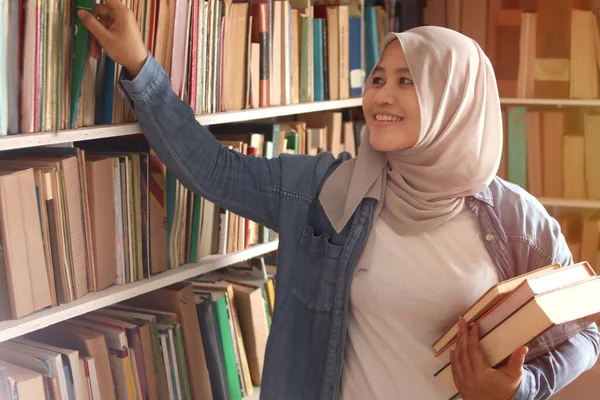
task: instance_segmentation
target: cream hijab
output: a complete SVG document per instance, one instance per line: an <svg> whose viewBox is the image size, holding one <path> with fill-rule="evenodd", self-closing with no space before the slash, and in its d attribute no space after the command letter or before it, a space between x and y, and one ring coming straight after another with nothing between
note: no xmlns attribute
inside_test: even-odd
<svg viewBox="0 0 600 400"><path fill-rule="evenodd" d="M421 130L417 145L404 150L384 153L377 151L370 146L368 127L364 131L357 157L342 163L326 181L320 195L320 201L330 221L337 232L342 230L364 197L377 198L376 216L381 216L399 234L409 234L429 231L451 219L460 212L466 197L478 193L488 186L498 170L502 148L502 117L495 76L490 61L475 41L455 31L440 27L426 26L399 33L389 33L384 37L382 49L394 40L399 40L415 85L421 112Z"/></svg>

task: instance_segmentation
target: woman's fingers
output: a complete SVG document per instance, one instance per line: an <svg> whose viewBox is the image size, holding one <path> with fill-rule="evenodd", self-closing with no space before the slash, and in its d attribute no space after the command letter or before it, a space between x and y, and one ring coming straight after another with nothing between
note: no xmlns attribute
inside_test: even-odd
<svg viewBox="0 0 600 400"><path fill-rule="evenodd" d="M457 388L460 392L463 386L464 379L464 375L461 367L460 362L457 357L458 343L455 350L450 350L450 355L451 369L453 376L454 383Z"/></svg>
<svg viewBox="0 0 600 400"><path fill-rule="evenodd" d="M469 336L468 328L464 320L460 318L458 323L459 327L459 336L456 344L460 346L460 351L457 351L456 357L458 358L465 378L469 378L473 376L473 370L470 359L469 354L468 338Z"/></svg>
<svg viewBox="0 0 600 400"><path fill-rule="evenodd" d="M480 345L479 339L480 333L478 324L475 323L469 332L468 339L468 352L471 365L475 374L487 371L490 367L486 360L483 352Z"/></svg>
<svg viewBox="0 0 600 400"><path fill-rule="evenodd" d="M105 4L96 4L94 8L94 15L99 18L102 19L111 19L112 15L111 8Z"/></svg>

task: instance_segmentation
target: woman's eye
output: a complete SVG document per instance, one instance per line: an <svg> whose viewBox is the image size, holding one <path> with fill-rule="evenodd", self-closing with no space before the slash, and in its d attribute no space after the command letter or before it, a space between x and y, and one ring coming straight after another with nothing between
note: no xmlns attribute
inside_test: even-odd
<svg viewBox="0 0 600 400"><path fill-rule="evenodd" d="M413 81L407 78L403 78L405 77L401 78L400 77L399 84L403 85L406 84L413 84Z"/></svg>
<svg viewBox="0 0 600 400"><path fill-rule="evenodd" d="M379 77L375 77L374 79L373 77L372 84L381 84L383 83L383 79Z"/></svg>

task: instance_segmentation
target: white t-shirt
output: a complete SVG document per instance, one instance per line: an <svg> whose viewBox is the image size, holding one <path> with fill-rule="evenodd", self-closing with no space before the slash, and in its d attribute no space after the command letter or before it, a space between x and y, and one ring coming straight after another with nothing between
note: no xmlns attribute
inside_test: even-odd
<svg viewBox="0 0 600 400"><path fill-rule="evenodd" d="M460 315L494 284L498 283L499 277L493 262L485 248L472 213L465 207L457 217L428 233L399 236L380 218L376 219L359 262L351 290L347 337L339 398L343 400L436 399L447 400L444 390L433 375L445 364L436 359L431 345L453 324Z"/></svg>

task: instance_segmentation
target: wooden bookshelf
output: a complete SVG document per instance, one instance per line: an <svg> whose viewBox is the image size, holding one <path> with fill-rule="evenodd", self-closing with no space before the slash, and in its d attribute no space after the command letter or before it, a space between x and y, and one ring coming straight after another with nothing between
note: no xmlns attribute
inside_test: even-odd
<svg viewBox="0 0 600 400"><path fill-rule="evenodd" d="M575 199L553 198L546 198L542 197L537 199L545 206L550 207L566 208L575 209L600 209L600 201L595 200Z"/></svg>
<svg viewBox="0 0 600 400"><path fill-rule="evenodd" d="M136 123L116 125L105 125L53 132L34 133L4 136L0 137L0 151L62 144L86 140L99 139L132 135L141 133L141 127ZM363 98L351 98L342 100L316 102L242 110L238 111L201 115L196 118L202 125L214 125L272 118L322 111L343 109L361 106Z"/></svg>
<svg viewBox="0 0 600 400"><path fill-rule="evenodd" d="M533 106L537 105L542 106L571 107L600 107L600 99L581 100L579 99L554 99L532 98L501 98L500 100L502 105L514 105Z"/></svg>
<svg viewBox="0 0 600 400"><path fill-rule="evenodd" d="M259 256L276 250L278 246L278 241L257 245L245 250L225 255L213 255L203 258L200 262L186 265L154 275L148 279L124 285L114 285L104 290L87 294L83 297L70 303L44 309L21 318L0 322L0 342L5 341L54 324L137 296L214 270Z"/></svg>

